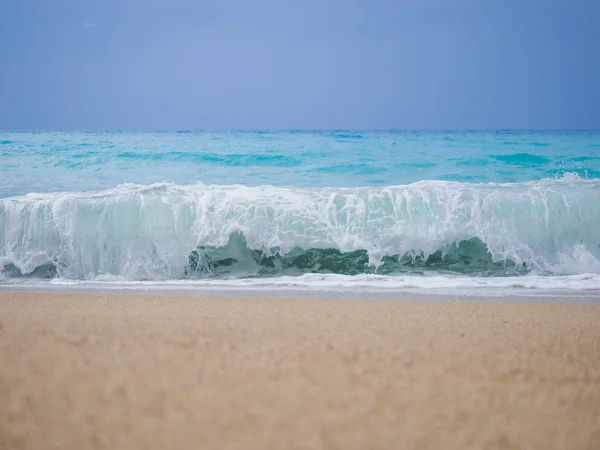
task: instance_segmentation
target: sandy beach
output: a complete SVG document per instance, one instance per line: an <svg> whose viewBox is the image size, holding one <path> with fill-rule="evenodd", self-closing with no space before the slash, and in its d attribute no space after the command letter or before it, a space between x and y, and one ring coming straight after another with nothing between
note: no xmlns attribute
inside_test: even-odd
<svg viewBox="0 0 600 450"><path fill-rule="evenodd" d="M0 449L143 449L166 448L224 449L459 449L471 448L600 449L600 303L425 301L373 301L255 298L211 298L175 296L1 292L0 297Z"/></svg>

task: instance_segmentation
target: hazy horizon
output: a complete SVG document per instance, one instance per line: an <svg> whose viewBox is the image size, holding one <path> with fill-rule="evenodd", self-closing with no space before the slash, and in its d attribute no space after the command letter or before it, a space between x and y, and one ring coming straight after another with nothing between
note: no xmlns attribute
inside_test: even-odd
<svg viewBox="0 0 600 450"><path fill-rule="evenodd" d="M55 129L51 128L27 129L13 128L15 129L0 129L0 132L17 133L101 133L201 133L231 133L242 132L273 133L284 132L295 133L328 132L332 133L339 132L386 132L409 133L451 133L455 132L468 133L483 133L487 132L502 133L515 133L524 132L541 133L564 132L568 133L589 132L600 132L600 128L595 129L577 128L562 128L546 129L540 128L536 129L532 128L514 128L510 129L500 128L496 129L490 128L471 129L465 128L444 129L440 128L405 129L399 128L307 128L303 129L299 128L249 128L229 129L225 128L203 129L108 129L95 129L91 128L85 129Z"/></svg>

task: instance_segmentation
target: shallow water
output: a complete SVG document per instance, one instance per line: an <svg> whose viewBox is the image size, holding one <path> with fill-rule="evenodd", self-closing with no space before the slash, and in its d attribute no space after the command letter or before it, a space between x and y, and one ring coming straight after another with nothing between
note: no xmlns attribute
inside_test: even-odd
<svg viewBox="0 0 600 450"><path fill-rule="evenodd" d="M0 263L3 283L21 283L50 278L53 283L174 284L197 283L197 287L249 286L257 280L264 287L348 289L493 289L506 292L517 289L594 292L600 288L600 132L336 132L133 133L129 132L58 133L0 133Z"/></svg>

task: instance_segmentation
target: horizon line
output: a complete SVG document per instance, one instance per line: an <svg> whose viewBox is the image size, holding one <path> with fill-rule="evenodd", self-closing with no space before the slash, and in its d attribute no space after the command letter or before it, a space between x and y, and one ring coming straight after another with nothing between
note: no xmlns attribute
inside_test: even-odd
<svg viewBox="0 0 600 450"><path fill-rule="evenodd" d="M243 132L252 133L268 133L289 132L296 133L327 132L331 133L344 132L441 132L561 132L600 132L600 128L597 129L593 128L239 128L225 129L227 128L169 129L144 129L128 128L116 129L106 128L64 129L45 128L29 129L18 128L10 129L4 129L0 128L0 133L10 132L27 133L61 132L68 133L176 133L201 133L205 132L226 133L239 133Z"/></svg>

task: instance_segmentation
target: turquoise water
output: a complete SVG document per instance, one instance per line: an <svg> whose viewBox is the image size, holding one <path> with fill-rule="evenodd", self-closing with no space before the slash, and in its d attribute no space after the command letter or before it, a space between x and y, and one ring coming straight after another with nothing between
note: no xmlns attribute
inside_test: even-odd
<svg viewBox="0 0 600 450"><path fill-rule="evenodd" d="M149 184L166 181L181 185L198 183L290 186L303 187L354 187L399 185L424 180L440 180L464 182L504 182L537 181L543 178L554 178L567 172L576 173L585 178L600 178L600 132L434 132L233 132L227 133L191 132L169 133L96 132L82 133L5 133L0 133L0 197L23 195L30 192L79 191L107 189L123 183Z"/></svg>
<svg viewBox="0 0 600 450"><path fill-rule="evenodd" d="M46 133L0 132L0 262L3 283L46 279L56 283L188 283L220 285L261 282L263 286L344 286L411 288L478 286L509 288L600 289L600 133L596 132L218 132L137 133L133 132Z"/></svg>

